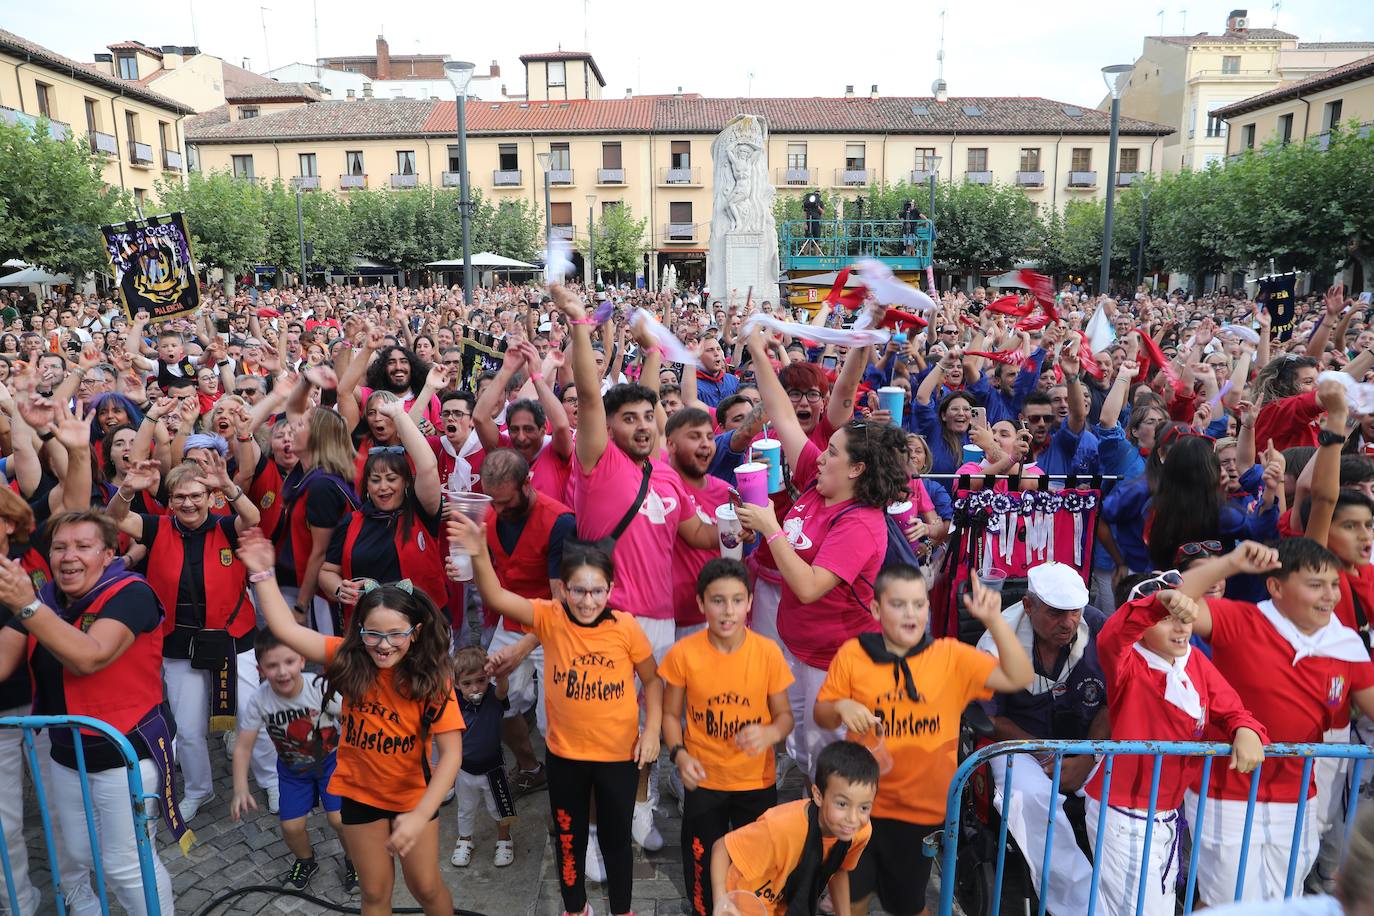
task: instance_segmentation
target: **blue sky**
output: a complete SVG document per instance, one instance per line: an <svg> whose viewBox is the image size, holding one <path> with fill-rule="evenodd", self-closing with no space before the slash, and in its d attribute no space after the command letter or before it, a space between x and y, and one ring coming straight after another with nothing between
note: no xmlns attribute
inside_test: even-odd
<svg viewBox="0 0 1374 916"><path fill-rule="evenodd" d="M847 83L864 93L876 82L883 95L925 95L935 77L940 8L947 7L945 77L952 95L1035 95L1095 106L1104 94L1099 67L1135 60L1145 35L1159 33L1162 5L1166 33L1219 32L1236 3L1181 0L1130 3L1072 0L1036 4L990 0L978 4L888 0L848 3L791 0L787 3L732 0L677 0L669 3L617 0L523 0L519 2L317 0L321 55L370 54L379 32L387 37L392 53L442 53L476 62L481 70L497 59L513 92L524 82L518 54L559 49L582 50L586 41L607 81L606 95L683 91L715 95L840 95ZM114 41L133 39L154 45L199 43L202 49L258 71L294 60L313 61L316 46L312 0L162 0L158 3L113 4L105 0L0 0L0 26L84 62ZM1277 11L1270 5L1248 7L1252 26L1277 26L1310 41L1374 40L1374 4L1366 0L1285 0Z"/></svg>

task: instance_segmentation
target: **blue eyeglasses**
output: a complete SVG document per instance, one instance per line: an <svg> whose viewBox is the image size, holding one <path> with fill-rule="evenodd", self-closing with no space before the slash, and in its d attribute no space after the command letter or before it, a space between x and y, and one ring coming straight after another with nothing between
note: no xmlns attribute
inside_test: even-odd
<svg viewBox="0 0 1374 916"><path fill-rule="evenodd" d="M360 629L360 636L365 646L372 647L378 647L384 640L389 646L396 647L409 641L416 628L413 626L405 631L389 632L384 632L365 629Z"/></svg>

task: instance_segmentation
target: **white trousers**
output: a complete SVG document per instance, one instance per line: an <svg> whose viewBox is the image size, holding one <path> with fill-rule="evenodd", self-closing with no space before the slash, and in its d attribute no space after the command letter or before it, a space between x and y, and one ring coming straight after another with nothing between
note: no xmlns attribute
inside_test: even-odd
<svg viewBox="0 0 1374 916"><path fill-rule="evenodd" d="M1045 900L1048 911L1058 916L1087 913L1092 868L1076 841L1072 825L1064 811L1062 798L1051 799L1052 782L1032 755L1019 754L1012 770L1011 799L1007 810L1008 828L1024 855L1037 893ZM1000 813L1006 778L1006 756L1000 756L989 761L995 787L994 801ZM1051 861L1052 876L1047 888L1041 874L1045 849L1045 837L1053 803L1054 828Z"/></svg>
<svg viewBox="0 0 1374 916"><path fill-rule="evenodd" d="M175 743L176 759L184 780L183 796L187 798L205 798L213 793L212 773L207 744L211 672L191 668L189 659L163 659L163 675L169 702L177 728ZM251 770L259 787L266 790L277 786L276 753L266 729L260 729L253 751ZM237 715L242 716L249 699L260 685L255 653L250 650L237 654Z"/></svg>
<svg viewBox="0 0 1374 916"><path fill-rule="evenodd" d="M493 821L500 824L501 816L490 787L490 782L485 775L474 775L460 769L456 784L458 833L460 837L472 837L478 808L484 804L487 811Z"/></svg>
<svg viewBox="0 0 1374 916"><path fill-rule="evenodd" d="M1101 807L1096 799L1085 797L1087 833L1094 849L1099 875L1098 905L1096 912L1108 916L1129 916L1135 914L1148 812L1144 810L1108 808L1102 846L1095 846ZM1138 916L1173 916L1175 910L1179 820L1178 811L1156 812L1148 860L1144 902Z"/></svg>
<svg viewBox="0 0 1374 916"><path fill-rule="evenodd" d="M1185 794L1185 808L1194 843L1199 845L1197 887L1200 899L1210 907L1233 902L1242 849L1247 801L1207 798L1204 823L1199 831L1196 825L1197 794L1190 791ZM1241 900L1250 901L1283 899L1297 810L1297 803L1256 802ZM1315 861L1318 835L1317 818L1312 815L1322 799L1318 796L1308 802L1298 848L1293 895L1302 897L1304 880Z"/></svg>
<svg viewBox="0 0 1374 916"><path fill-rule="evenodd" d="M506 718L525 715L532 707L536 712L536 720L542 734L547 734L547 716L545 705L539 701L539 693L544 683L544 647L540 644L508 675L508 696L509 708L505 714ZM506 629L499 625L493 633L488 648L489 652L517 643L523 638L524 634Z"/></svg>
<svg viewBox="0 0 1374 916"><path fill-rule="evenodd" d="M785 741L787 753L810 781L814 776L815 765L823 747L845 736L842 729L823 729L814 722L813 713L818 694L826 678L827 671L813 667L794 657L784 645L782 649L784 658L795 680L786 690L795 725Z"/></svg>
<svg viewBox="0 0 1374 916"><path fill-rule="evenodd" d="M782 647L782 642L778 634L777 617L781 596L781 585L766 580L759 576L755 581L752 602L752 607L749 627L752 631L768 638Z"/></svg>
<svg viewBox="0 0 1374 916"><path fill-rule="evenodd" d="M656 665L661 665L664 658L676 640L676 625L672 618L665 619L636 617L636 621L643 631L651 646ZM656 808L660 797L660 788L659 784L660 772L659 761L655 760L650 766L647 790L647 802L651 809ZM641 695L640 718L641 729L644 723L644 709Z"/></svg>
<svg viewBox="0 0 1374 916"><path fill-rule="evenodd" d="M322 598L317 595L313 599L311 612L305 624L326 636L343 635L334 632L333 615L330 604ZM281 586L280 590L289 607L295 607L300 588L292 586Z"/></svg>
<svg viewBox="0 0 1374 916"><path fill-rule="evenodd" d="M145 916L148 912L145 902L127 776L123 767L87 774L95 831L100 847L102 868L107 889L130 916ZM71 862L62 866L64 887L71 881L81 885L90 897L90 906L69 904L69 911L81 916L99 914L98 900L89 889L94 862L83 805L80 774L74 769L52 762L49 801L61 829L61 838ZM171 880L154 847L153 861L161 914L175 913ZM145 791L156 792L157 770L151 759L139 761ZM153 836L155 821L149 820L148 835Z"/></svg>

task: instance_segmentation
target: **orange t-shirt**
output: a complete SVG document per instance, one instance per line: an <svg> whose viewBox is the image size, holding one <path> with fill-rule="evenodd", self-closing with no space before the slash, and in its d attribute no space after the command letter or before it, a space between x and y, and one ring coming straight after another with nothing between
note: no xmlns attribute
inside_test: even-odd
<svg viewBox="0 0 1374 916"><path fill-rule="evenodd" d="M546 746L559 756L573 760L609 762L631 760L639 734L639 717L634 665L652 657L652 648L642 629L628 613L612 611L613 620L584 627L571 619L561 604L543 598L530 601L534 609L533 630L544 648L546 684L545 697L548 726Z"/></svg>
<svg viewBox="0 0 1374 916"><path fill-rule="evenodd" d="M787 879L800 861L808 830L808 807L812 804L806 798L772 807L755 821L727 834L723 838L732 863L727 876L727 891L743 890L755 894L764 904L770 916L784 916L787 905L780 898ZM840 867L840 871L852 871L871 837L872 825L868 822L856 834ZM836 841L836 837L822 837L823 861Z"/></svg>
<svg viewBox="0 0 1374 916"><path fill-rule="evenodd" d="M873 663L856 638L846 641L836 653L816 701L851 699L872 710L883 721L886 747L895 762L891 771L881 777L872 815L924 825L943 824L946 814L946 795L957 764L957 747L961 714L972 699L987 699L993 694L985 687L988 676L999 663L996 658L951 638L934 640L927 649L907 660L920 701L912 702L900 681L894 681L893 665Z"/></svg>
<svg viewBox="0 0 1374 916"><path fill-rule="evenodd" d="M394 686L394 669L379 669L372 687L359 702L351 702L344 697L339 723L340 733L336 767L328 788L330 792L384 810L404 812L413 810L427 789L422 760L428 749L420 746L419 734L422 716L427 704L401 695ZM428 730L430 736L465 729L464 720L456 696L450 699ZM327 637L326 642L326 665L331 662L343 641L342 637Z"/></svg>
<svg viewBox="0 0 1374 916"><path fill-rule="evenodd" d="M723 653L712 645L708 631L702 630L672 645L658 670L665 682L686 689L685 705L686 727L684 742L689 752L700 761L708 774L701 787L721 791L745 791L765 788L775 783L775 761L772 747L757 756L748 756L735 745L735 735L747 725L772 723L767 697L784 692L794 679L776 643L747 630L744 641L733 653Z"/></svg>

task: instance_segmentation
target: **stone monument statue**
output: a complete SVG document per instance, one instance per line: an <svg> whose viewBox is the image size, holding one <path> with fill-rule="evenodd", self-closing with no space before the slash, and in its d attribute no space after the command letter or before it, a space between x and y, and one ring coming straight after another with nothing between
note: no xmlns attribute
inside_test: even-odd
<svg viewBox="0 0 1374 916"><path fill-rule="evenodd" d="M767 174L767 128L765 119L757 115L741 114L732 119L712 143L713 193L710 245L707 261L707 280L712 298L728 303L733 290L737 290L741 305L748 289L752 287L755 301L777 300L779 273L778 242L773 212L774 190Z"/></svg>

